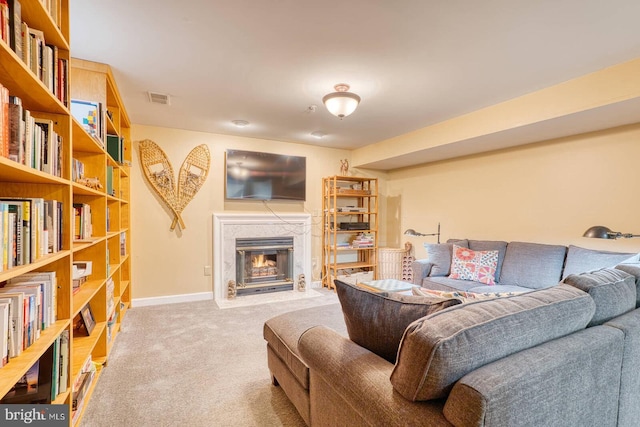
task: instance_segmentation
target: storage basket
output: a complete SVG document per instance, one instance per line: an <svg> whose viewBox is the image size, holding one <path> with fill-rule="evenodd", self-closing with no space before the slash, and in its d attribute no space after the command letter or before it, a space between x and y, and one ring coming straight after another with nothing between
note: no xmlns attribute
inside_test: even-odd
<svg viewBox="0 0 640 427"><path fill-rule="evenodd" d="M403 258L407 252L407 248L378 248L378 279L390 279L403 280Z"/></svg>

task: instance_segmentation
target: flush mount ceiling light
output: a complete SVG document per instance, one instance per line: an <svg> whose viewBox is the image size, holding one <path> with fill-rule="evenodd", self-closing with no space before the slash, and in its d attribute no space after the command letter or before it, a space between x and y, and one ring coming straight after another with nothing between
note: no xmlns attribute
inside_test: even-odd
<svg viewBox="0 0 640 427"><path fill-rule="evenodd" d="M359 96L348 91L350 87L348 84L341 83L334 86L335 92L328 94L323 97L323 102L330 113L340 118L341 119L353 113L357 107L361 99Z"/></svg>
<svg viewBox="0 0 640 427"><path fill-rule="evenodd" d="M249 125L249 122L245 120L233 120L232 122L236 127L240 127L241 128L245 127Z"/></svg>

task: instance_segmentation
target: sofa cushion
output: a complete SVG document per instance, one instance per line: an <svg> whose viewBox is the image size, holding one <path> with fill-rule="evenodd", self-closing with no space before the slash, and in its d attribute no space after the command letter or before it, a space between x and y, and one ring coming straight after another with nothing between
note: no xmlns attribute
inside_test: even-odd
<svg viewBox="0 0 640 427"><path fill-rule="evenodd" d="M264 323L263 330L263 335L268 344L277 355L287 366L296 379L305 390L309 388L309 376L308 367L300 357L298 349L298 340L303 333L310 328L319 325L324 325L345 336L347 335L346 328L340 305L337 303L291 311L271 318Z"/></svg>
<svg viewBox="0 0 640 427"><path fill-rule="evenodd" d="M612 319L635 309L636 303L636 285L634 276L620 270L613 268L608 268L579 274L572 274L565 278L563 282L586 292L594 299L596 306L596 311L591 321L588 326L593 326L602 324Z"/></svg>
<svg viewBox="0 0 640 427"><path fill-rule="evenodd" d="M449 278L479 282L489 285L495 285L495 280L496 268L498 260L498 251L476 251L453 244L451 270Z"/></svg>
<svg viewBox="0 0 640 427"><path fill-rule="evenodd" d="M506 250L508 244L504 241L478 240L468 240L468 247L475 251L491 251L498 250L498 259L496 267L495 278L496 282L499 281L500 276Z"/></svg>
<svg viewBox="0 0 640 427"><path fill-rule="evenodd" d="M507 247L500 277L499 283L503 285L512 285L525 287L535 289L541 289L556 285L560 281L563 268L566 250L566 246L542 244L525 242L510 242Z"/></svg>
<svg viewBox="0 0 640 427"><path fill-rule="evenodd" d="M470 289L479 285L479 283L475 282L467 281L456 279L452 279L448 277L443 277L439 276L433 277L429 276L422 280L421 286L425 288L438 290L451 291L466 291Z"/></svg>
<svg viewBox="0 0 640 427"><path fill-rule="evenodd" d="M456 299L446 299L434 297L418 297L410 295L393 294L386 296L368 291L360 287L343 282L335 280L336 289L341 305L349 337L354 342L389 361L395 363L399 344L403 333L406 327L415 320L461 302Z"/></svg>
<svg viewBox="0 0 640 427"><path fill-rule="evenodd" d="M424 246L427 255L426 260L432 265L429 275L432 276L447 276L450 274L450 270L452 259L452 253L453 243L449 242L448 243L436 244L425 243ZM461 241L456 245L464 247L468 247L468 241Z"/></svg>
<svg viewBox="0 0 640 427"><path fill-rule="evenodd" d="M595 311L595 303L589 295L569 285L561 284L555 287L510 297L462 304L420 319L408 326L401 341L396 364L391 376L391 382L395 390L410 401L422 401L446 397L455 382L469 372L506 356L582 329L589 323Z"/></svg>
<svg viewBox="0 0 640 427"><path fill-rule="evenodd" d="M562 277L563 279L572 274L577 274L610 267L612 268L621 263L636 255L632 253L626 253L605 251L582 248L571 244L568 248L565 265Z"/></svg>
<svg viewBox="0 0 640 427"><path fill-rule="evenodd" d="M615 268L630 274L635 277L636 285L636 308L640 308L640 263L626 263L624 264L618 264Z"/></svg>

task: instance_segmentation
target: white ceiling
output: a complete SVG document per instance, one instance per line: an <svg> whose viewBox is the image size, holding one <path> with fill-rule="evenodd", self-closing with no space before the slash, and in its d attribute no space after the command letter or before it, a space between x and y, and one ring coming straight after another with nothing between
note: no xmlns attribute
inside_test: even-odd
<svg viewBox="0 0 640 427"><path fill-rule="evenodd" d="M181 0L70 0L71 50L74 57L110 64L133 123L344 148L355 148L377 142L635 58L640 57L640 1L636 0L465 0ZM320 99L342 81L363 99L356 112L341 121L327 112ZM171 106L149 104L147 90L171 95ZM247 128L237 128L230 123L237 118L251 122ZM328 134L319 140L309 135L316 130ZM315 112L309 112L310 105L318 105Z"/></svg>

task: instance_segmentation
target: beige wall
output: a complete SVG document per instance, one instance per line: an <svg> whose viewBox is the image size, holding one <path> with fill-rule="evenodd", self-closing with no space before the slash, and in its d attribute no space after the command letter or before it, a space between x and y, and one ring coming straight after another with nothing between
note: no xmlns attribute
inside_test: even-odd
<svg viewBox="0 0 640 427"><path fill-rule="evenodd" d="M637 165L640 154L640 124L566 138L383 173L353 170L353 174L380 177L380 246L400 247L406 241L413 243L418 257L424 257L423 241L435 242L435 237L413 238L402 235L403 229L412 228L427 233L434 232L439 221L442 226L442 240L452 237L505 240L518 240L565 244L616 251L640 251L640 239L610 241L581 238L582 233L591 225L606 225L617 231L640 233L640 170ZM136 125L132 129L133 150L132 191L133 298L159 297L212 291L211 276L204 276L204 266L212 265L212 213L221 211L232 212L306 212L312 214L313 236L314 280L318 280L321 249L321 178L339 173L340 159L351 156L348 151L297 144ZM224 197L224 150L232 148L307 156L307 203L225 202ZM183 214L187 229L170 231L171 214L144 179L139 164L137 140L151 139L162 147L171 161L176 173L189 151L198 144L206 144L211 151L212 161L209 178Z"/></svg>
<svg viewBox="0 0 640 427"><path fill-rule="evenodd" d="M306 212L313 215L313 257L320 261L321 177L340 173L340 159L349 157L349 151L282 142L138 125L133 125L131 134L133 145L131 177L132 197L132 209L133 299L188 294L213 291L211 277L204 275L204 266L212 266L212 213L217 212L267 212L271 209L276 212ZM307 156L307 199L306 203L270 202L226 202L224 198L224 152L228 148ZM150 139L159 145L168 156L176 174L188 153L197 145L206 144L211 152L211 166L208 178L198 193L182 214L187 229L170 231L172 215L144 178L140 167L137 141Z"/></svg>
<svg viewBox="0 0 640 427"><path fill-rule="evenodd" d="M605 225L617 231L640 233L640 124L565 138L388 172L387 194L389 218L387 222L389 242L396 245L408 240L413 243L418 257L424 257L423 242L435 242L435 237L409 238L400 234L408 227L427 233L436 231L438 221L442 224L442 241L450 237L504 240L517 240L565 244L616 251L640 251L640 239L611 240L589 239L580 236L591 225Z"/></svg>

